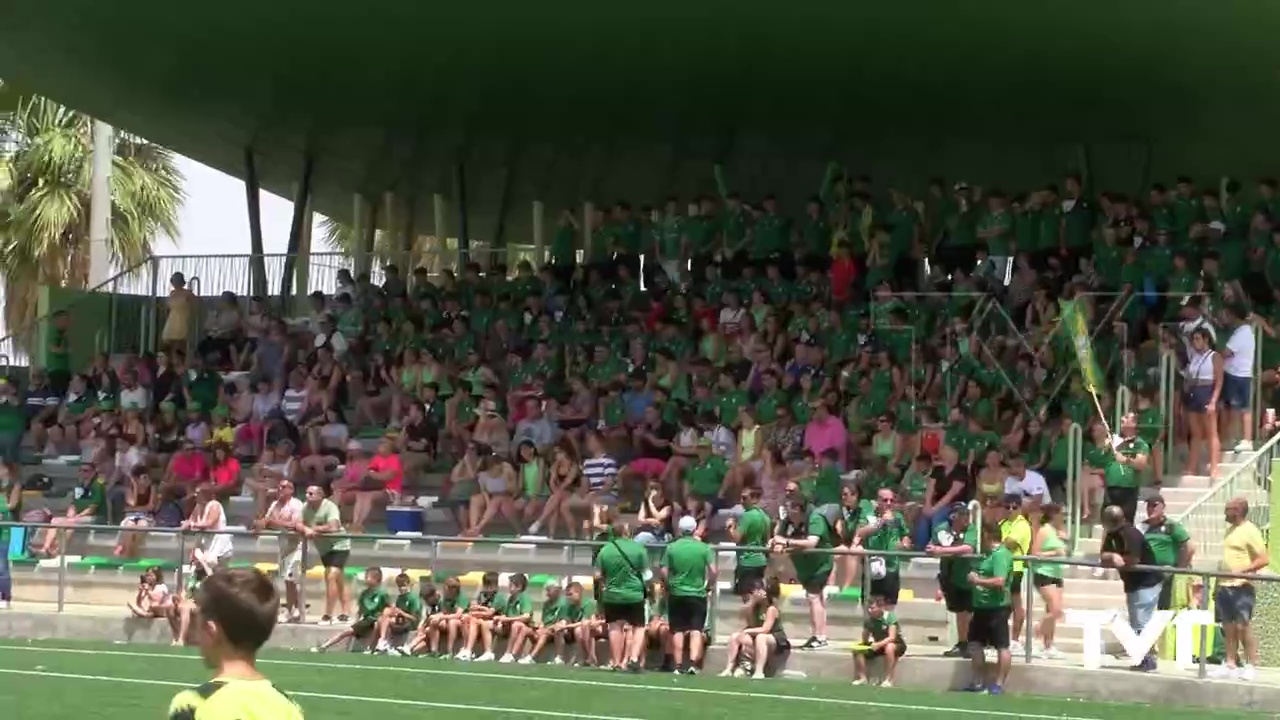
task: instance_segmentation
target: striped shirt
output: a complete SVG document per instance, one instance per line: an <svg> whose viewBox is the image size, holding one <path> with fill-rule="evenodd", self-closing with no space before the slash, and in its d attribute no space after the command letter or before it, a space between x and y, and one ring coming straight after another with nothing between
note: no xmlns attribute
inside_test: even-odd
<svg viewBox="0 0 1280 720"><path fill-rule="evenodd" d="M283 415L291 424L296 424L300 418L307 400L308 392L304 389L300 390L289 388L284 391L280 406Z"/></svg>
<svg viewBox="0 0 1280 720"><path fill-rule="evenodd" d="M619 470L616 462L610 455L603 455L599 457L585 459L582 464L582 472L588 483L590 491L597 491L605 487L609 479L615 477Z"/></svg>

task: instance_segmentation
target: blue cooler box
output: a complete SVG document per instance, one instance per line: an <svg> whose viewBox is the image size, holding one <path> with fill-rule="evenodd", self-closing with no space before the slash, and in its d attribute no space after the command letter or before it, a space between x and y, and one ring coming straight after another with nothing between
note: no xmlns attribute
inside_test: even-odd
<svg viewBox="0 0 1280 720"><path fill-rule="evenodd" d="M422 509L416 506L388 506L386 512L388 533L393 534L401 532L409 532L422 533L424 528L424 517Z"/></svg>

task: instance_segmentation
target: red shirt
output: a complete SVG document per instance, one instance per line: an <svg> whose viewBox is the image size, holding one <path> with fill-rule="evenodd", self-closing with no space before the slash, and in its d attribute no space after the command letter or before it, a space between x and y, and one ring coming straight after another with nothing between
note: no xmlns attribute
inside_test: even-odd
<svg viewBox="0 0 1280 720"><path fill-rule="evenodd" d="M213 481L220 488L233 486L238 484L241 466L237 458L228 458L225 462L212 468L210 474Z"/></svg>
<svg viewBox="0 0 1280 720"><path fill-rule="evenodd" d="M832 297L841 300L847 300L851 293L853 283L857 276L857 267L851 258L840 258L833 261L830 273L830 280Z"/></svg>
<svg viewBox="0 0 1280 720"><path fill-rule="evenodd" d="M376 455L369 461L368 468L370 473L379 474L391 472L391 477L386 483L386 489L399 493L403 486L403 469L401 461L397 453L388 456Z"/></svg>
<svg viewBox="0 0 1280 720"><path fill-rule="evenodd" d="M185 452L181 451L172 456L172 473L179 482L193 484L201 482L208 477L209 466L206 456L198 451Z"/></svg>

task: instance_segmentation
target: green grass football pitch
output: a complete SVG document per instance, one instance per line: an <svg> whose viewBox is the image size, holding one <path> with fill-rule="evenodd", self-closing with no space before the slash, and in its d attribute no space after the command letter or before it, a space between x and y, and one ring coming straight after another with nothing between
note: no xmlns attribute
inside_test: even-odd
<svg viewBox="0 0 1280 720"><path fill-rule="evenodd" d="M1129 720L1145 706L1084 702L1010 695L1000 697L849 686L848 682L781 680L757 681L657 674L621 675L597 670L481 664L336 653L321 655L274 651L264 654L260 669L302 706L309 720L396 720L422 717L424 712L510 719L577 718L584 720L648 720L785 717L789 720L829 720L834 716L907 720L963 720L984 717L1000 720ZM156 647L85 643L0 641L0 705L22 720L51 720L78 717L114 720L163 717L174 693L209 679L196 652ZM1159 707L1162 720L1210 720L1260 717L1256 714Z"/></svg>

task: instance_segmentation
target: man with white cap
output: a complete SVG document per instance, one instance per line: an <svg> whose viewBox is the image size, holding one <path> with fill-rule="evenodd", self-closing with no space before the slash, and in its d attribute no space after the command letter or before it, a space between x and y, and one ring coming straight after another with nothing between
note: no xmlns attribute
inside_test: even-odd
<svg viewBox="0 0 1280 720"><path fill-rule="evenodd" d="M693 516L682 516L677 524L678 539L667 546L662 562L662 572L668 589L668 620L672 637L672 654L677 674L696 674L702 659L704 647L708 592L715 587L717 572L715 553L711 547L694 536L698 523ZM687 666L684 662L686 644L689 650Z"/></svg>

